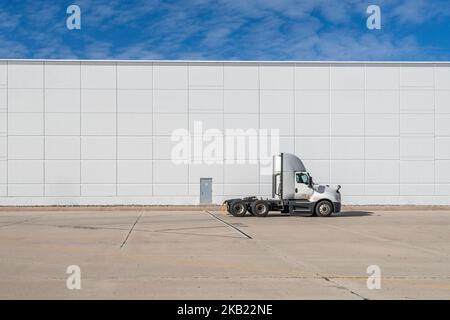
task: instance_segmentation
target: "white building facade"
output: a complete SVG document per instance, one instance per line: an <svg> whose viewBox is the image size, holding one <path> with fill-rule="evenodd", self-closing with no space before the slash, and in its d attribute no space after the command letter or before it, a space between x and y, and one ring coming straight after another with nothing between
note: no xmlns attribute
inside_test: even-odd
<svg viewBox="0 0 450 320"><path fill-rule="evenodd" d="M271 175L263 172L260 151L254 158L236 162L224 151L212 164L191 156L186 163L176 163L172 157L177 141L173 136L177 129L190 133L190 149L195 138L194 128L200 124L203 131L209 130L225 140L229 129L269 134L278 131L279 151L293 153L300 157L317 183L342 185L343 204L405 204L450 205L450 63L241 62L137 61L44 61L2 60L0 64L0 205L89 205L150 204L198 204L200 200L200 178L212 178L212 203L220 203L225 199L253 195L271 198Z"/></svg>

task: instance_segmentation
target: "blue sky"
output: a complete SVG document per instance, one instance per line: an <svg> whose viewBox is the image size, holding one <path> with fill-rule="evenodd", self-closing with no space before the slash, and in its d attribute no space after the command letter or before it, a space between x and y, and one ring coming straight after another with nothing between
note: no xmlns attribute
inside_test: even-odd
<svg viewBox="0 0 450 320"><path fill-rule="evenodd" d="M261 60L426 60L450 61L450 0L380 0L376 1L344 0L224 0L145 1L133 0L124 1L108 0L50 1L0 0L0 58L129 59ZM382 17L382 30L370 30L366 28L367 7L372 4L380 5ZM71 3L81 7L81 30L68 30L66 26L67 8Z"/></svg>

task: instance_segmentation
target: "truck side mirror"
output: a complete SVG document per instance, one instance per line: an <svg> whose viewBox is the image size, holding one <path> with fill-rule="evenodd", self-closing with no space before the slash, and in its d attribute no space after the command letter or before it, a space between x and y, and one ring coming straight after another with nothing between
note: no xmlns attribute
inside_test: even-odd
<svg viewBox="0 0 450 320"><path fill-rule="evenodd" d="M312 189L314 182L313 184L313 179L310 175L309 180L309 187L311 187Z"/></svg>

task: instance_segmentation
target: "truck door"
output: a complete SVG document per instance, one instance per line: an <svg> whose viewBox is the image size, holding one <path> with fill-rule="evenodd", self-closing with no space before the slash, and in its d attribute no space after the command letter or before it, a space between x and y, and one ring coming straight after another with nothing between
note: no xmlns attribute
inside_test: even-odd
<svg viewBox="0 0 450 320"><path fill-rule="evenodd" d="M309 200L313 193L313 189L310 186L310 179L311 179L308 173L304 172L296 172L295 175L295 199L302 199Z"/></svg>

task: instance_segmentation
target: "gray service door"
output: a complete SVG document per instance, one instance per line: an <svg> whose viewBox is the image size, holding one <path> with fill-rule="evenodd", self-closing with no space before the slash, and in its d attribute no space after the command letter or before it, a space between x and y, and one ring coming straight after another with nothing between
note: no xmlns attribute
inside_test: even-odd
<svg viewBox="0 0 450 320"><path fill-rule="evenodd" d="M212 178L200 178L200 203L203 204L208 204L212 203Z"/></svg>

